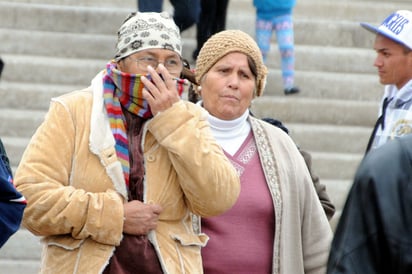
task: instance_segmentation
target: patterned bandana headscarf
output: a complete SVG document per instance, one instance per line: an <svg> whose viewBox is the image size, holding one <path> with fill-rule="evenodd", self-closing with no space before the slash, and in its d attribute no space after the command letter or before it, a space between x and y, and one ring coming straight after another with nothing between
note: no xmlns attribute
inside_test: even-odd
<svg viewBox="0 0 412 274"><path fill-rule="evenodd" d="M180 32L171 15L166 12L159 13L155 12L134 12L129 14L118 31L118 39L116 47L115 61L118 61L136 52L147 49L167 49L176 52L180 57L182 48L181 41Z"/></svg>
<svg viewBox="0 0 412 274"><path fill-rule="evenodd" d="M106 70L103 79L103 85L104 101L108 116L111 129L115 139L116 143L115 147L117 156L122 165L123 170L126 183L128 186L130 169L128 142L125 123L125 119L122 110L122 106L130 112L145 119L151 118L152 114L149 106L147 102L143 97L142 90L144 86L140 79L142 75L125 73L116 69L116 62L109 62L106 66Z"/></svg>

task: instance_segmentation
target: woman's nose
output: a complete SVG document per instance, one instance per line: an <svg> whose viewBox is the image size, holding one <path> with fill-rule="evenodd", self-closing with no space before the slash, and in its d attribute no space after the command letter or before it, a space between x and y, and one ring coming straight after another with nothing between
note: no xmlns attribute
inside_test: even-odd
<svg viewBox="0 0 412 274"><path fill-rule="evenodd" d="M237 88L239 86L240 80L238 75L236 74L231 74L229 77L228 82L230 87L235 88Z"/></svg>

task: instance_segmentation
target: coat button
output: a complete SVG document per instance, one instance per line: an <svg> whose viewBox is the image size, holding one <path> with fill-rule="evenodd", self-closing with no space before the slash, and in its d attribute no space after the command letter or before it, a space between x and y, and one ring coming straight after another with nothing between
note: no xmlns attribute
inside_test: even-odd
<svg viewBox="0 0 412 274"><path fill-rule="evenodd" d="M146 159L148 160L146 161L153 162L155 161L155 156L153 155L148 155Z"/></svg>

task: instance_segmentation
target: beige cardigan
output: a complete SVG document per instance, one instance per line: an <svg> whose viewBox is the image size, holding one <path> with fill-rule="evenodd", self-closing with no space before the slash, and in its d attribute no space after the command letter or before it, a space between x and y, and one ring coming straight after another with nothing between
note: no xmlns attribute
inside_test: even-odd
<svg viewBox="0 0 412 274"><path fill-rule="evenodd" d="M303 158L291 138L280 129L274 126L253 117L249 117L266 179L274 204L276 222L273 255L273 274L321 274L326 273L326 267L332 236L332 231L315 190L309 173Z"/></svg>
<svg viewBox="0 0 412 274"><path fill-rule="evenodd" d="M114 147L115 142L104 109L100 73L88 89L73 92L53 99L44 121L34 135L23 156L15 175L15 183L28 202L22 223L34 234L43 237L44 248L42 254L41 273L63 274L68 273L101 273L121 240L123 227L123 203L127 199L125 183L120 163L117 159ZM164 209L160 217L157 229L148 235L156 250L165 273L203 273L200 249L207 241L207 235L194 233L190 212L203 216L217 215L230 208L237 199L240 189L239 179L234 169L212 137L204 110L193 104L180 101L164 112L157 115L145 125L143 148L146 174L144 181L144 202L160 204Z"/></svg>

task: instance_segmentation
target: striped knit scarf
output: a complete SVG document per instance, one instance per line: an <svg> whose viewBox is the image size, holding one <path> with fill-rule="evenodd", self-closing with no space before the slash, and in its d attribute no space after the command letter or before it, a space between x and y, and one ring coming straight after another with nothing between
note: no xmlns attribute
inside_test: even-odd
<svg viewBox="0 0 412 274"><path fill-rule="evenodd" d="M104 101L108 116L111 129L116 142L115 146L117 157L121 163L127 187L129 184L129 176L130 172L129 153L128 142L126 128L127 127L124 116L122 112L122 106L130 112L144 118L151 118L152 116L149 105L142 95L143 84L140 80L141 75L124 73L116 69L116 63L110 61L106 66L106 70L103 79L103 85Z"/></svg>

